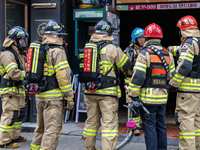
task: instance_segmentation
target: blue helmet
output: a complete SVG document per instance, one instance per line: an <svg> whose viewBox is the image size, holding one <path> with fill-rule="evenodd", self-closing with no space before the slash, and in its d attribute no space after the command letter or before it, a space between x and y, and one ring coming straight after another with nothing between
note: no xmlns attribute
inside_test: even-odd
<svg viewBox="0 0 200 150"><path fill-rule="evenodd" d="M131 36L131 42L136 42L136 38L143 36L144 36L144 29L137 27L132 31Z"/></svg>

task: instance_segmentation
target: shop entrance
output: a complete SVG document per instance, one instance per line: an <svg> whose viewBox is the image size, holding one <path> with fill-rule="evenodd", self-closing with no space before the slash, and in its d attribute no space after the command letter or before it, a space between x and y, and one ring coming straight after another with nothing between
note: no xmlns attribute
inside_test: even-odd
<svg viewBox="0 0 200 150"><path fill-rule="evenodd" d="M139 27L144 28L148 25L154 22L155 23L161 26L163 33L163 37L164 37L161 43L161 44L167 48L169 46L176 45L180 45L180 41L179 30L176 26L177 23L180 18L186 15L191 15L197 19L197 22L200 22L198 15L200 14L200 9L184 9L180 10L159 10L139 11L120 11L120 46L123 50L128 46L131 39L131 33L134 28ZM167 118L167 123L175 123L173 116L175 108L176 102L176 94L174 93L170 93L167 105L167 110L166 117L170 116L168 120ZM122 94L122 98L120 99L120 103L119 107L120 109L120 113L125 116L124 114L128 115L126 114L127 110L123 106L126 102L125 98L125 94ZM123 86L121 86L122 90Z"/></svg>

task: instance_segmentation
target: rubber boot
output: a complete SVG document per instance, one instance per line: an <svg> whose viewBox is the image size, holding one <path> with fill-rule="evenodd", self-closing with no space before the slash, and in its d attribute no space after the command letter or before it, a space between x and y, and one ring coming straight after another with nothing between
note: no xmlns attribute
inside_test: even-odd
<svg viewBox="0 0 200 150"><path fill-rule="evenodd" d="M139 136L141 131L140 130L139 128L136 128L132 130L134 135L137 136Z"/></svg>
<svg viewBox="0 0 200 150"><path fill-rule="evenodd" d="M18 148L18 144L17 143L13 143L12 141L9 143L4 145L0 145L0 148L6 148L11 149Z"/></svg>
<svg viewBox="0 0 200 150"><path fill-rule="evenodd" d="M20 136L20 137L11 141L15 142L24 142L28 139L24 136Z"/></svg>

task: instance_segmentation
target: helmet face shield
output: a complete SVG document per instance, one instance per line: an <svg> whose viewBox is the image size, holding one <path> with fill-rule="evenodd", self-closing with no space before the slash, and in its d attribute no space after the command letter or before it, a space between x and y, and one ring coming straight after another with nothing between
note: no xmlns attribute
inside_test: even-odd
<svg viewBox="0 0 200 150"><path fill-rule="evenodd" d="M20 38L22 39L18 39L17 42L17 46L22 54L23 53L24 53L25 50L27 50L28 46L26 42L26 39L24 38Z"/></svg>

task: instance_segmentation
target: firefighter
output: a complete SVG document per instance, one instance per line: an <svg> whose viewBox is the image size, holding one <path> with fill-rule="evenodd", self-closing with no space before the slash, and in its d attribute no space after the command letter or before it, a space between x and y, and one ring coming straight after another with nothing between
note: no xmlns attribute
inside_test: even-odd
<svg viewBox="0 0 200 150"><path fill-rule="evenodd" d="M152 23L146 27L144 32L144 36L146 40L143 47L144 47L137 58L136 63L133 69L133 75L129 84L129 96L134 100L138 99L135 97L139 96L140 101L142 101L151 114L147 116L142 108L140 114L143 124L143 130L145 134L145 139L147 150L156 150L167 149L167 135L165 119L165 113L167 100L168 96L167 83L167 79L171 79L174 73L175 75L175 71L174 60L172 54L160 44L161 40L163 37L162 30L158 24Z"/></svg>
<svg viewBox="0 0 200 150"><path fill-rule="evenodd" d="M55 150L58 144L58 139L61 133L63 124L64 114L64 106L68 111L72 109L74 105L73 98L73 94L71 82L71 70L67 60L66 54L63 45L63 36L66 35L64 27L61 23L55 20L50 20L46 25L44 35L42 41L42 43L46 45L49 44L51 47L47 51L47 56L48 76L46 81L48 82L46 89L38 94L36 94L37 121L37 126L34 132L34 136L31 145L30 149L34 150L43 149L51 150ZM67 106L65 107L64 104L64 100L66 100Z"/></svg>
<svg viewBox="0 0 200 150"><path fill-rule="evenodd" d="M103 19L96 24L94 32L90 39L90 42L99 43L103 41L107 41L111 43L101 49L100 54L102 64L103 68L103 72L105 79L102 83L102 88L93 91L85 90L85 99L87 115L87 118L82 136L85 143L85 148L88 150L94 150L95 148L96 137L98 130L100 126L100 120L102 116L102 125L101 129L102 141L102 150L115 150L117 144L118 138L118 114L117 112L118 108L118 104L117 99L121 97L121 92L119 86L119 82L115 72L116 68L123 72L127 71L130 67L130 61L126 55L123 52L120 47L117 47L111 44L114 39L112 33L111 23ZM108 73L109 69L111 71Z"/></svg>
<svg viewBox="0 0 200 150"><path fill-rule="evenodd" d="M177 27L179 27L181 36L181 44L179 48L179 52L180 54L178 62L179 62L177 67L175 76L169 81L169 86L171 90L177 90L176 108L175 112L179 113L178 114L178 121L180 124L179 128L180 130L179 136L180 140L179 145L179 150L200 150L200 56L199 49L200 43L199 39L200 37L200 33L198 28L196 19L191 16L185 16L180 19L177 24Z"/></svg>
<svg viewBox="0 0 200 150"><path fill-rule="evenodd" d="M1 94L3 112L1 116L0 131L0 148L17 148L18 146L17 142L23 142L27 140L25 136L20 136L22 121L25 114L25 89L22 82L25 76L25 58L23 54L25 49L27 49L26 38L28 38L28 34L26 30L19 26L15 26L8 32L8 36L4 41L0 56L0 72L1 77L0 90L0 96Z"/></svg>
<svg viewBox="0 0 200 150"><path fill-rule="evenodd" d="M124 50L124 52L129 58L132 64L130 68L130 70L132 70L135 63L136 59L142 48L145 41L144 34L144 29L137 27L132 31L131 38L131 42L129 46ZM136 124L136 128L134 129L133 130L133 134L137 136L140 134L141 126L141 120L139 114L134 114L132 120L134 120ZM129 85L128 84L132 76L132 71L131 71L126 75L125 76L125 85ZM126 104L127 102L129 107L130 106L132 102L131 103L131 98L126 93ZM129 116L130 112L128 108L128 119L130 119Z"/></svg>

